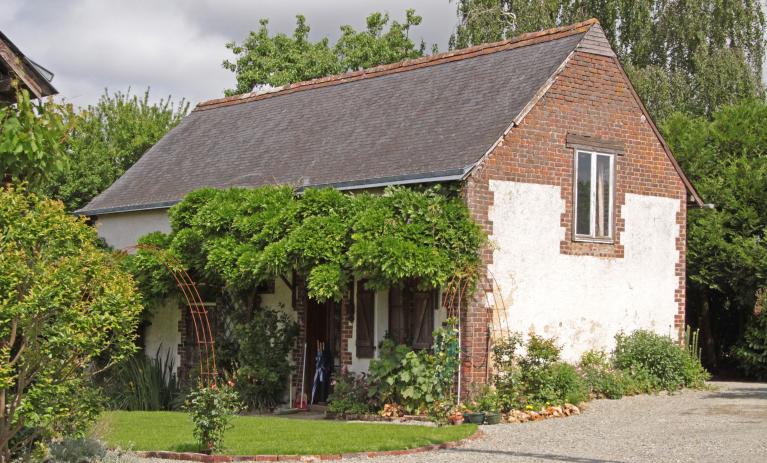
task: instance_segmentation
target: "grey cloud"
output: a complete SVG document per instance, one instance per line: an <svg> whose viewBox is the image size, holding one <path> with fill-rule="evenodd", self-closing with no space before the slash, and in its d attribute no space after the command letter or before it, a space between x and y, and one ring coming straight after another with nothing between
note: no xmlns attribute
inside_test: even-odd
<svg viewBox="0 0 767 463"><path fill-rule="evenodd" d="M297 12L305 15L312 29L311 36L315 39L326 36L336 40L341 24L350 24L357 28L364 27L365 16L373 11L388 12L393 19L402 19L406 8L413 7L425 19L414 31L413 38L446 49L448 38L455 24L455 5L446 0L326 0L322 1L302 0L206 0L190 1L178 0L158 1L74 0L67 2L51 0L3 0L0 27L25 53L55 73L54 84L64 98L78 105L85 105L95 102L104 89L141 91L150 85L154 99L172 95L176 98L184 97L193 102L221 96L224 88L234 85L233 75L221 67L221 62L230 55L223 45L230 40L242 41L250 30L257 29L259 18L269 18L272 32L293 32Z"/></svg>

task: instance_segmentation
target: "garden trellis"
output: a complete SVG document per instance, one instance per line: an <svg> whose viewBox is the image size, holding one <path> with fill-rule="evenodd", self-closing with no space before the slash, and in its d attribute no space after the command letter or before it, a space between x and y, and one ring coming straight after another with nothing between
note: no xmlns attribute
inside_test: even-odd
<svg viewBox="0 0 767 463"><path fill-rule="evenodd" d="M205 387L216 386L217 374L215 348L215 340L206 308L194 281L178 260L168 254L158 247L145 244L139 244L122 249L126 252L133 251L146 251L152 253L168 271L173 278L184 299L185 304L192 319L198 353L200 383Z"/></svg>

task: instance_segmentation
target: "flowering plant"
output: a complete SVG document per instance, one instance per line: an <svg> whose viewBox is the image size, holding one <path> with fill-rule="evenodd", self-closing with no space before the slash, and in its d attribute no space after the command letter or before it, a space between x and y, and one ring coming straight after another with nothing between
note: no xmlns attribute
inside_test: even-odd
<svg viewBox="0 0 767 463"><path fill-rule="evenodd" d="M194 435L204 450L212 453L222 448L224 432L231 427L231 417L243 409L238 393L233 389L231 380L228 384L218 387L214 384L210 386L199 385L197 389L190 392L183 407L190 413L194 426Z"/></svg>

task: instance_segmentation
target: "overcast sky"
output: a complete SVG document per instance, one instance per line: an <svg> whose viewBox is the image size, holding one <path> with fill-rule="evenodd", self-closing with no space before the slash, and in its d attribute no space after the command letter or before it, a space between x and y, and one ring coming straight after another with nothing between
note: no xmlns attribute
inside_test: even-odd
<svg viewBox="0 0 767 463"><path fill-rule="evenodd" d="M339 26L348 23L358 29L363 28L365 18L371 11L387 11L393 19L403 20L405 8L411 7L424 17L422 24L414 29L414 38L437 44L444 51L456 21L455 5L446 0L107 0L0 0L0 29L28 56L54 73L53 85L67 100L82 106L95 102L106 86L110 91L130 88L141 91L150 85L152 97L168 96L185 97L193 103L223 96L223 88L234 87L234 74L222 68L222 60L232 57L224 43L233 40L240 41L252 30L257 29L259 18L269 18L271 31L291 33L295 26L295 15L299 13L306 15L313 39L329 36L333 42L339 35Z"/></svg>
<svg viewBox="0 0 767 463"><path fill-rule="evenodd" d="M295 25L295 15L302 12L307 18L313 39L329 36L333 42L339 36L339 25L350 24L357 29L364 28L364 18L372 11L388 11L392 18L403 20L405 8L412 7L425 19L413 32L414 39L438 44L440 50L446 50L449 37L456 24L455 4L444 0L47 0L0 0L0 29L27 55L55 73L53 84L67 100L82 106L95 102L104 89L141 91L150 85L153 99L171 95L175 98L184 97L195 104L199 101L222 96L223 89L234 86L234 74L221 68L222 60L231 56L224 45L231 40L241 41L249 31L256 29L260 18L269 18L271 31L291 33Z"/></svg>

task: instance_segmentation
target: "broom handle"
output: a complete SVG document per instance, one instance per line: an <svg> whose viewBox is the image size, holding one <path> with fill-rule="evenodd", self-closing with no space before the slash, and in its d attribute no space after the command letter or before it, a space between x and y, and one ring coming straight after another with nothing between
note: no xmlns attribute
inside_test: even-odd
<svg viewBox="0 0 767 463"><path fill-rule="evenodd" d="M302 373L301 390L301 394L299 398L299 404L304 400L303 397L304 393L306 362L307 343L305 342L304 346L303 359Z"/></svg>

